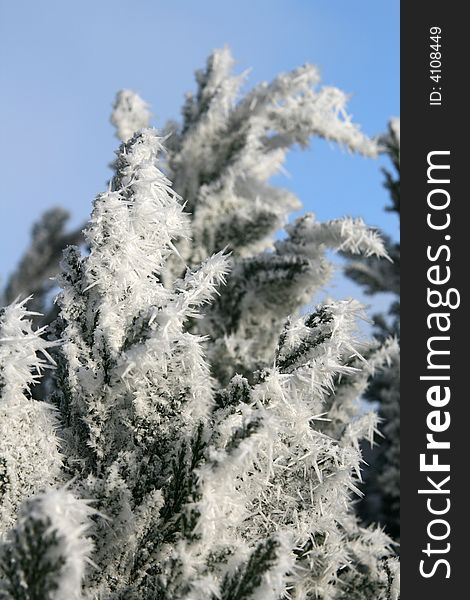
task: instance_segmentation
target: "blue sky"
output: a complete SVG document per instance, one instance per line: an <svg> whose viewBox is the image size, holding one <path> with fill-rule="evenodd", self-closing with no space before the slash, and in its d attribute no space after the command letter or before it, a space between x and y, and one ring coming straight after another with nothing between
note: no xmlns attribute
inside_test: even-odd
<svg viewBox="0 0 470 600"><path fill-rule="evenodd" d="M124 87L138 91L151 105L157 127L170 118L178 118L185 91L194 89L193 71L203 66L210 50L228 44L233 51L239 72L251 66L249 85L273 78L277 73L307 62L319 65L324 83L342 88L351 95L349 110L365 132L374 135L384 130L389 117L399 115L399 0L348 2L341 0L238 0L234 2L210 0L97 0L63 1L3 0L0 4L0 122L2 137L0 148L0 284L15 265L28 242L30 227L46 208L56 205L65 206L72 214L71 224L82 223L89 213L92 199L105 185L117 142L108 118L115 92ZM290 177L279 181L297 193L307 210L313 210L321 220L349 214L363 216L368 223L380 226L396 238L399 226L394 216L382 211L388 195L382 188L381 166L387 164L386 158L376 161L353 156L327 143L315 141L309 151L293 151L286 162ZM341 296L353 289L340 278L336 285Z"/></svg>

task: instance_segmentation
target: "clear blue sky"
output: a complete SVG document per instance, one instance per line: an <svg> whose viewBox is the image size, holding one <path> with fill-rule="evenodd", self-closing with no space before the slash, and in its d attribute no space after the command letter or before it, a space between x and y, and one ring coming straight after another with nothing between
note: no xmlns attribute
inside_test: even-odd
<svg viewBox="0 0 470 600"><path fill-rule="evenodd" d="M135 89L151 104L157 127L170 118L178 118L185 91L194 89L193 70L203 66L210 50L228 43L234 54L239 72L252 66L249 84L273 78L277 73L307 62L319 65L325 84L336 85L351 94L350 111L366 133L373 135L383 131L390 116L399 116L399 0L350 0L238 0L233 2L217 0L76 0L3 0L0 4L0 122L2 137L0 148L0 280L12 270L28 242L30 227L45 209L58 204L71 211L73 225L83 222L89 213L92 199L103 188L110 173L108 167L117 144L109 120L110 107L116 91L123 87ZM281 182L296 192L308 210L313 210L321 220L349 214L363 216L368 223L380 226L395 237L399 234L396 219L382 210L387 200L379 167L387 160L373 161L354 156L317 140L308 151L293 151L286 164L291 177ZM341 280L338 285L342 296L347 294L349 287Z"/></svg>

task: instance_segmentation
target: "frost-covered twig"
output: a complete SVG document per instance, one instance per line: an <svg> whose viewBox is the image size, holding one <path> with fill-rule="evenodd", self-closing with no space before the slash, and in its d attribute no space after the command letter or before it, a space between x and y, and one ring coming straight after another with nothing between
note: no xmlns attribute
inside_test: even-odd
<svg viewBox="0 0 470 600"><path fill-rule="evenodd" d="M51 360L48 349L55 344L43 340L40 335L43 331L33 330L30 319L34 314L27 310L25 306L27 300L14 303L0 310L0 537L13 524L19 504L47 484L55 481L59 477L62 458L59 453L59 441L56 433L58 422L54 409L51 405L35 400L31 396L31 388L40 378L44 369L51 367Z"/></svg>
<svg viewBox="0 0 470 600"><path fill-rule="evenodd" d="M17 523L0 548L0 598L8 600L81 600L85 597L82 593L82 584L94 545L86 534L91 524L90 516L95 512L84 500L79 500L67 489L50 489L27 500L21 508Z"/></svg>
<svg viewBox="0 0 470 600"><path fill-rule="evenodd" d="M150 123L151 114L145 101L137 94L130 90L121 90L116 97L111 118L111 122L116 128L117 137L122 141L127 142L138 130L148 127Z"/></svg>

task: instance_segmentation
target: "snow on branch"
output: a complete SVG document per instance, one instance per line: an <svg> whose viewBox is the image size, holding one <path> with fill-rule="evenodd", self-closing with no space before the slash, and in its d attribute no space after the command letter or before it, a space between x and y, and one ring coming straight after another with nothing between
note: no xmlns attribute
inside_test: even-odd
<svg viewBox="0 0 470 600"><path fill-rule="evenodd" d="M147 103L137 94L130 90L120 90L116 97L111 117L111 121L116 129L116 135L121 141L127 142L138 130L149 127L151 116Z"/></svg>
<svg viewBox="0 0 470 600"><path fill-rule="evenodd" d="M289 237L284 241L277 243L277 247L287 252L295 251L297 245L302 253L307 254L309 246L315 249L323 245L338 251L377 257L388 258L387 253L379 233L375 230L368 227L360 217L355 219L348 217L328 221L324 223L317 222L313 214L309 213L296 220L293 224L286 227Z"/></svg>
<svg viewBox="0 0 470 600"><path fill-rule="evenodd" d="M0 311L0 510L0 534L4 533L14 521L17 508L21 501L58 478L62 461L59 451L59 442L56 433L58 422L54 408L51 405L31 399L31 387L38 382L44 370L53 366L48 350L54 344L43 340L40 336L41 330L33 331L30 319L34 314L25 309L26 300L9 305Z"/></svg>
<svg viewBox="0 0 470 600"><path fill-rule="evenodd" d="M226 246L238 254L251 255L271 245L270 237L286 222L288 213L299 208L299 201L292 193L275 187L268 182L269 178L283 168L287 152L295 143L305 147L314 136L326 138L367 156L377 156L379 144L362 133L346 111L347 95L333 87L319 87L319 73L316 67L307 65L279 75L271 83L260 83L244 96L239 92L247 73L237 76L232 75L233 59L229 48L213 51L205 68L196 72L197 93L188 95L183 110L183 122L180 127L172 123L164 129L169 136L167 169L177 192L185 199L186 209L192 215L193 229L192 249L188 253L188 259L195 264Z"/></svg>
<svg viewBox="0 0 470 600"><path fill-rule="evenodd" d="M95 512L86 501L77 499L69 490L62 489L50 489L31 498L22 505L17 523L0 549L0 572L3 576L0 582L0 592L6 599L28 598L26 599L40 598L50 600L83 600L82 583L93 548L92 540L85 535L91 524L90 516Z"/></svg>

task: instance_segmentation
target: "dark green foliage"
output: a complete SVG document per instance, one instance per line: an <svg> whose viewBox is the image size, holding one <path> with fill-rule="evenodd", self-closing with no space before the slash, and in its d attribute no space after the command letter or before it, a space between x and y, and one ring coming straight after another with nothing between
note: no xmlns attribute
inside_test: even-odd
<svg viewBox="0 0 470 600"><path fill-rule="evenodd" d="M392 126L389 126L388 135L384 137L383 141L388 155L392 162L397 175L396 177L389 171L383 168L383 172L385 177L385 182L384 184L390 195L391 204L384 209L390 212L395 212L400 219L400 141L395 130Z"/></svg>
<svg viewBox="0 0 470 600"><path fill-rule="evenodd" d="M161 513L162 517L165 522L170 522L174 520L175 516L181 517L183 505L187 502L194 499L197 494L196 486L197 482L195 473L195 469L201 464L204 459L204 451L206 447L206 442L204 434L204 427L201 423L197 429L196 433L190 443L183 442L171 465L171 478L169 484L164 490L165 503ZM171 531L177 529L176 524L175 527L170 527Z"/></svg>
<svg viewBox="0 0 470 600"><path fill-rule="evenodd" d="M150 316L146 314L140 314L133 317L131 324L128 329L128 332L124 341L122 350L125 351L129 350L134 345L143 343L150 337L152 330L149 325Z"/></svg>
<svg viewBox="0 0 470 600"><path fill-rule="evenodd" d="M388 534L396 540L400 540L400 390L399 386L400 376L400 362L397 358L389 367L385 369L374 378L372 385L366 394L366 398L372 401L380 400L379 413L383 423L380 429L384 438L378 446L372 450L365 449L365 459L372 467L365 470L365 484L366 496L360 504L361 514L366 522L378 522L384 525Z"/></svg>
<svg viewBox="0 0 470 600"><path fill-rule="evenodd" d="M267 210L253 210L250 215L228 214L226 221L219 224L214 236L213 247L207 247L207 252L214 252L225 247L229 251L233 251L235 255L239 247L244 248L268 236L276 225L278 220L278 216ZM214 234L211 230L210 234Z"/></svg>
<svg viewBox="0 0 470 600"><path fill-rule="evenodd" d="M230 440L227 444L225 448L226 452L230 454L238 448L241 442L245 440L257 431L258 431L262 424L261 419L253 419L244 424L243 426L235 431Z"/></svg>
<svg viewBox="0 0 470 600"><path fill-rule="evenodd" d="M385 583L372 578L369 570L366 566L360 565L353 569L351 568L347 578L345 578L346 582L341 588L338 598L346 600L362 600L366 598L374 599L382 596L389 586Z"/></svg>
<svg viewBox="0 0 470 600"><path fill-rule="evenodd" d="M263 576L270 570L276 567L277 552L280 546L279 541L274 538L270 538L265 541L261 542L253 552L245 566L239 568L234 574L226 576L221 587L220 600L249 600L252 595L262 583Z"/></svg>
<svg viewBox="0 0 470 600"><path fill-rule="evenodd" d="M290 292L289 283L293 282L297 276L304 273L308 269L309 263L305 257L279 255L272 253L265 253L260 255L242 260L236 264L225 287L220 290L220 294L209 310L225 316L224 320L219 323L225 328L220 331L220 335L236 331L244 311L244 297L249 294L261 297L266 304L279 305L279 296L282 292L283 287Z"/></svg>
<svg viewBox="0 0 470 600"><path fill-rule="evenodd" d="M310 329L294 347L285 348L287 326L281 334L275 358L278 368L281 373L288 373L296 366L308 360L308 356L314 348L318 347L331 337L331 330L327 325L334 319L328 310L325 306L308 315L304 320L305 325Z"/></svg>
<svg viewBox="0 0 470 600"><path fill-rule="evenodd" d="M13 530L11 543L3 547L0 557L0 572L3 576L0 582L0 600L52 600L57 586L58 576L65 563L65 559L59 554L51 551L58 543L56 531L49 531L50 522L29 518L21 527L21 531Z"/></svg>
<svg viewBox="0 0 470 600"><path fill-rule="evenodd" d="M215 397L215 403L220 408L225 408L231 406L236 406L241 402L248 405L252 400L252 395L251 388L246 378L236 374L232 379L230 383L226 388L216 392Z"/></svg>
<svg viewBox="0 0 470 600"><path fill-rule="evenodd" d="M7 491L7 487L10 485L8 476L7 463L6 459L2 456L0 456L0 505L3 498Z"/></svg>

